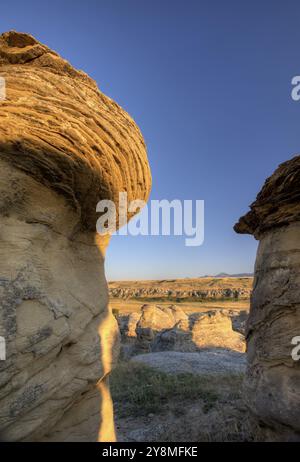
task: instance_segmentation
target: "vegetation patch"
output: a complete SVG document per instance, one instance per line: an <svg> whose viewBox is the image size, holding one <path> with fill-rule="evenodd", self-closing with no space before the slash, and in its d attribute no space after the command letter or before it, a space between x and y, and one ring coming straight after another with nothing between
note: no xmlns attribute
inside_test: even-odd
<svg viewBox="0 0 300 462"><path fill-rule="evenodd" d="M243 375L229 373L225 374L198 376L190 374L170 375L155 370L143 364L131 362L121 362L112 374L111 381L111 388L114 401L117 430L121 441L189 442L196 442L261 441L261 433L259 428L251 419L243 400Z"/></svg>
<svg viewBox="0 0 300 462"><path fill-rule="evenodd" d="M132 416L140 416L152 413L156 414L173 409L180 413L180 403L194 402L201 400L203 403L203 408L204 412L208 412L222 397L222 390L229 388L232 393L233 388L237 390L241 388L242 376L238 375L214 376L204 376L189 374L170 375L154 369L142 364L131 362L123 362L112 372L110 382L113 399L117 406L119 417Z"/></svg>

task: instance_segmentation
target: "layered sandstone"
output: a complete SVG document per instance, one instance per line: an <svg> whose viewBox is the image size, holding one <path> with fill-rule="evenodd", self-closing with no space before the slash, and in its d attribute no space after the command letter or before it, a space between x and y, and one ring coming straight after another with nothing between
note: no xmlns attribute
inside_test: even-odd
<svg viewBox="0 0 300 462"><path fill-rule="evenodd" d="M235 228L236 232L253 234L260 241L256 258L254 285L249 319L246 328L248 363L245 395L251 409L266 429L266 437L272 440L300 440L300 363L292 358L292 339L300 334L300 155L281 165L267 181L253 204L249 213L239 221Z"/></svg>
<svg viewBox="0 0 300 462"><path fill-rule="evenodd" d="M114 440L114 428L108 382L108 376L118 352L118 331L116 323L108 308L108 292L104 271L104 261L107 238L96 234L96 203L102 199L112 199L118 205L118 192L125 191L128 195L128 200L147 199L150 190L151 180L144 141L138 127L124 110L98 90L96 83L84 73L75 69L57 54L31 36L11 31L0 36L0 75L6 79L7 98L0 102L0 334L6 340L7 360L0 362L0 435L2 440L24 441L78 441Z"/></svg>

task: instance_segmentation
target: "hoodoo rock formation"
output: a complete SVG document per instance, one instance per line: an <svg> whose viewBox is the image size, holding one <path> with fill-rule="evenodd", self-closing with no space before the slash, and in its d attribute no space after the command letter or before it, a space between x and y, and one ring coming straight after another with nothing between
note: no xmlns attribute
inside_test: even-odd
<svg viewBox="0 0 300 462"><path fill-rule="evenodd" d="M6 361L0 361L0 439L18 441L111 441L115 438L111 402L108 385L108 376L118 350L118 329L114 318L107 307L108 293L104 272L104 252L109 239L96 234L96 205L100 199L112 199L118 205L118 192L127 191L129 201L136 199L147 200L151 185L151 178L144 141L138 127L123 109L99 91L95 82L84 73L75 69L57 54L29 35L11 31L0 36L0 75L6 81L6 99L0 102L0 333L6 343Z"/></svg>
<svg viewBox="0 0 300 462"><path fill-rule="evenodd" d="M266 182L248 214L241 218L235 226L236 232L252 234L260 241L256 260L254 286L251 302L251 308L246 330L248 362L246 382L246 396L250 408L265 427L267 438L271 440L300 440L300 362L292 358L292 339L300 334L300 155L281 165Z"/></svg>
<svg viewBox="0 0 300 462"><path fill-rule="evenodd" d="M244 336L240 332L233 329L234 324L241 330L242 322L239 316L230 315L228 311L223 310L209 311L201 313L195 313L189 316L178 306L174 305L151 305L144 304L139 312L134 312L127 316L118 317L119 324L121 335L121 353L126 358L138 354L143 353L167 351L188 352L200 351L204 349L208 350L225 349L233 351L244 352L245 348Z"/></svg>

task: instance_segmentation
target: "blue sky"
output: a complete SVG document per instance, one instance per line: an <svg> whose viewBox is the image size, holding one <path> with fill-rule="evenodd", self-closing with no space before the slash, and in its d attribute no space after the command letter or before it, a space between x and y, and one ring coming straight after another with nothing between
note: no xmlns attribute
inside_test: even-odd
<svg viewBox="0 0 300 462"><path fill-rule="evenodd" d="M300 102L294 102L290 97L292 76L300 74L300 3L296 1L168 0L88 0L84 1L56 0L49 2L15 0L1 4L1 32L12 29L32 34L58 52L75 66L89 73L98 83L101 90L113 98L131 114L139 125L146 140L153 177L152 199L205 199L205 243L200 247L185 247L183 237L113 237L107 255L106 268L108 279L162 278L189 277L222 272L250 272L253 268L257 244L251 236L236 235L232 229L233 224L245 212L266 179L281 162L299 152L299 136Z"/></svg>

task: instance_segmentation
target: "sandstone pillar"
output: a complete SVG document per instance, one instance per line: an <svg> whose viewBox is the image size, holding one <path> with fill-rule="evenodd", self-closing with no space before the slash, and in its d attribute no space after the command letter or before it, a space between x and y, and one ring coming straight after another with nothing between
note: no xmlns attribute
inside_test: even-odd
<svg viewBox="0 0 300 462"><path fill-rule="evenodd" d="M0 335L6 341L6 361L0 361L0 439L7 441L112 441L115 437L108 376L118 352L118 329L114 318L108 308L108 293L104 270L105 249L109 240L96 234L96 205L100 199L113 199L117 205L119 191L127 192L128 200L148 198L151 180L144 141L135 123L122 108L99 91L95 82L84 73L75 69L56 53L29 35L11 31L0 36L0 75L6 81L6 98L0 102Z"/></svg>
<svg viewBox="0 0 300 462"><path fill-rule="evenodd" d="M292 357L292 339L300 334L300 155L281 165L266 182L248 214L241 218L235 229L239 233L251 233L260 241L257 254L253 292L250 313L246 330L248 366L246 380L245 395L250 409L261 423L266 440L300 440L300 361L295 361Z"/></svg>

